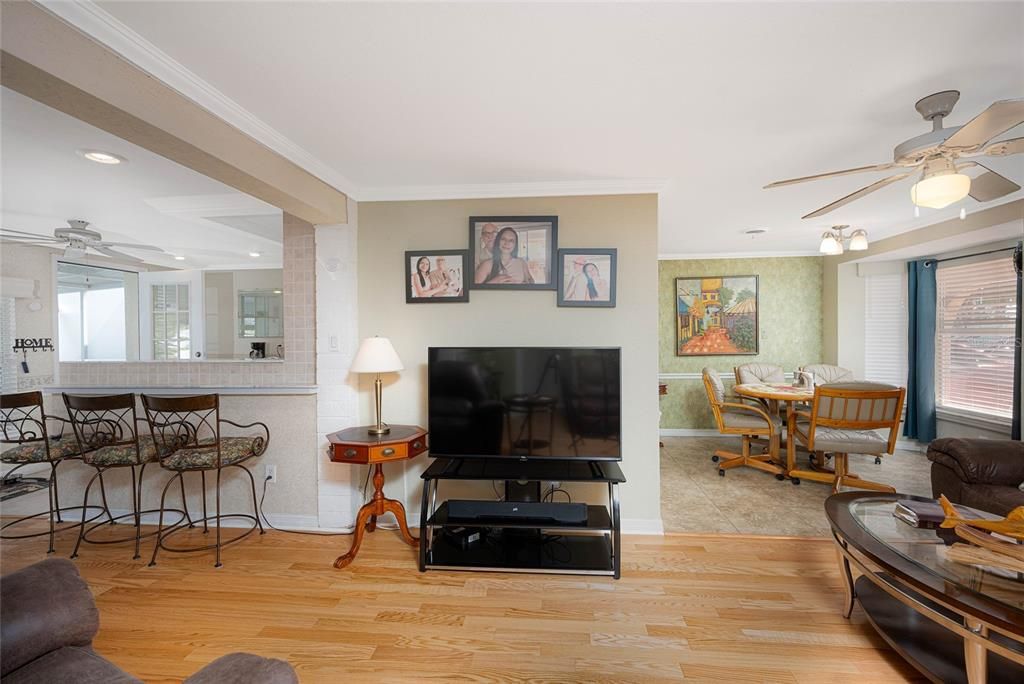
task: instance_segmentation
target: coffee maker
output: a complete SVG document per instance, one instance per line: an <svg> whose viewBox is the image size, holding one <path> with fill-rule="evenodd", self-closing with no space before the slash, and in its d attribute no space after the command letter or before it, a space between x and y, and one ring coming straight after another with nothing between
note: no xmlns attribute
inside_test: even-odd
<svg viewBox="0 0 1024 684"><path fill-rule="evenodd" d="M251 342L251 350L249 354L249 358L254 359L262 359L266 358L266 342Z"/></svg>

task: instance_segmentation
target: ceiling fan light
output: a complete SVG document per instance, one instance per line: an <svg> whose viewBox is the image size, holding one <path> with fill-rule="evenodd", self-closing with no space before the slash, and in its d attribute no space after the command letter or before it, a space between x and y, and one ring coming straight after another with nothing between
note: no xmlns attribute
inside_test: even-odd
<svg viewBox="0 0 1024 684"><path fill-rule="evenodd" d="M843 246L834 233L830 231L826 231L822 236L822 240L819 248L819 252L826 255L839 255L843 253Z"/></svg>
<svg viewBox="0 0 1024 684"><path fill-rule="evenodd" d="M869 245L866 229L857 229L852 232L850 238L849 247L850 251L863 251L868 249Z"/></svg>
<svg viewBox="0 0 1024 684"><path fill-rule="evenodd" d="M915 183L911 190L911 198L915 205L936 209L941 209L964 198L969 194L971 183L971 178L965 174L957 173L932 176Z"/></svg>

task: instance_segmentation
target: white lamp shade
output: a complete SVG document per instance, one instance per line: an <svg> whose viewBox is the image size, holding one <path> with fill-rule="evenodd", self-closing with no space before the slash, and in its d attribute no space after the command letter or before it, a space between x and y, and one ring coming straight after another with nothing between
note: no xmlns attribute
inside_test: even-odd
<svg viewBox="0 0 1024 684"><path fill-rule="evenodd" d="M928 208L941 209L966 197L970 191L971 178L965 174L953 173L925 178L914 185L911 189L912 200L914 204Z"/></svg>
<svg viewBox="0 0 1024 684"><path fill-rule="evenodd" d="M849 245L849 249L852 251L863 251L868 249L869 245L866 231L862 229L856 229L851 235Z"/></svg>
<svg viewBox="0 0 1024 684"><path fill-rule="evenodd" d="M403 370L404 366L388 338L377 337L363 339L351 366L350 371L357 373L374 373L393 372Z"/></svg>
<svg viewBox="0 0 1024 684"><path fill-rule="evenodd" d="M826 232L822 237L822 241L819 248L819 252L828 255L838 255L843 253L843 248L841 243L832 232Z"/></svg>

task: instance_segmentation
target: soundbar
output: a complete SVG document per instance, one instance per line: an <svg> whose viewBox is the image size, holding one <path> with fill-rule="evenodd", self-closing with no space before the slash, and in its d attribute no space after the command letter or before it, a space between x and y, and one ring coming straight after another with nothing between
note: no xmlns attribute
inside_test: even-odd
<svg viewBox="0 0 1024 684"><path fill-rule="evenodd" d="M448 516L450 520L473 522L480 522L486 519L497 520L531 522L550 522L560 524L586 524L588 517L586 503L546 502L479 501L475 500L448 500Z"/></svg>

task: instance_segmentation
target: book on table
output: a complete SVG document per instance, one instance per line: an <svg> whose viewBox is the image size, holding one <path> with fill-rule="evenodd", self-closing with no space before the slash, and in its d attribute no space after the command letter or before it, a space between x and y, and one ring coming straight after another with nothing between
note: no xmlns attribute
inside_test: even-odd
<svg viewBox="0 0 1024 684"><path fill-rule="evenodd" d="M892 515L913 527L932 528L938 527L945 519L945 514L940 504L936 501L898 500ZM986 519L997 520L1001 517L962 505L956 504L954 506L961 517L971 519Z"/></svg>

